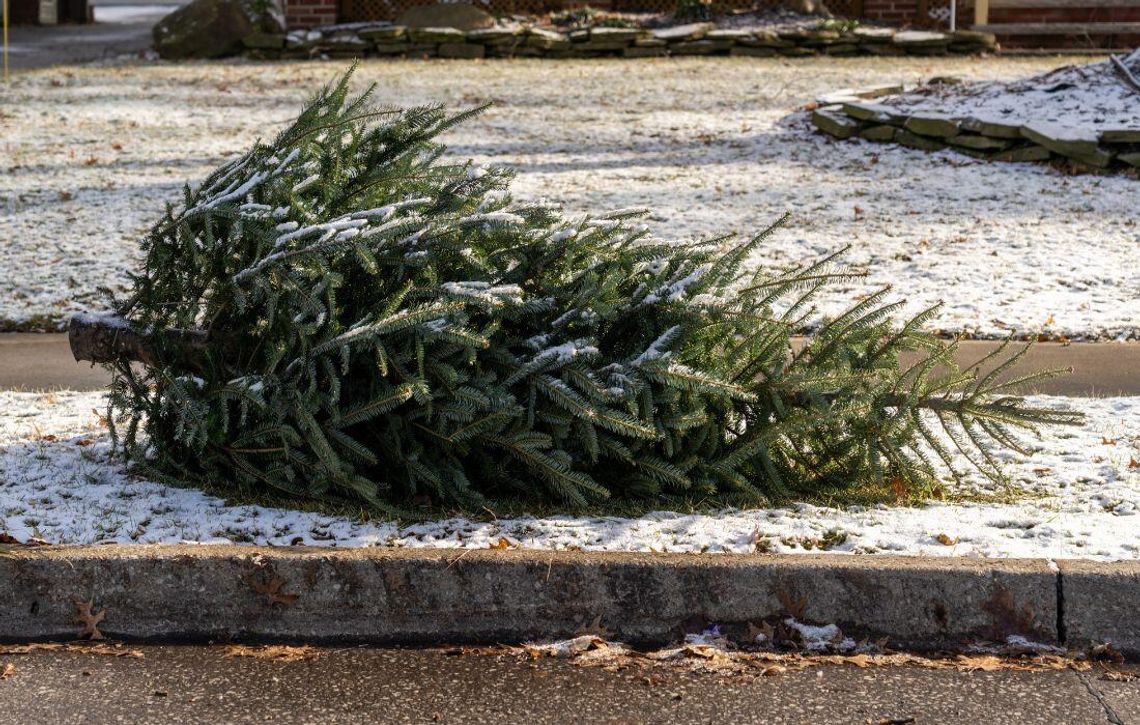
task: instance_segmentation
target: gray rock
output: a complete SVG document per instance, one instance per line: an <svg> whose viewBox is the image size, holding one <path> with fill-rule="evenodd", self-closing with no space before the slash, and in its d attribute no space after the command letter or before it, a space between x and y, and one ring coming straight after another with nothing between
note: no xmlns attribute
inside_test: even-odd
<svg viewBox="0 0 1140 725"><path fill-rule="evenodd" d="M758 46L754 46L734 45L729 52L729 56L742 57L773 57L779 55L778 50L772 47Z"/></svg>
<svg viewBox="0 0 1140 725"><path fill-rule="evenodd" d="M1044 147L1033 144L995 153L991 157L991 159L1008 162L1039 162L1049 160L1052 155L1050 151Z"/></svg>
<svg viewBox="0 0 1140 725"><path fill-rule="evenodd" d="M486 46L507 45L522 42L523 31L521 27L508 28L502 27L491 28L471 31L467 33L467 43L478 43Z"/></svg>
<svg viewBox="0 0 1140 725"><path fill-rule="evenodd" d="M859 132L859 136L865 140L879 142L893 141L898 130L896 127L888 125L877 125L864 128Z"/></svg>
<svg viewBox="0 0 1140 725"><path fill-rule="evenodd" d="M1101 132L1099 139L1102 143L1140 143L1140 128L1132 129L1110 129Z"/></svg>
<svg viewBox="0 0 1140 725"><path fill-rule="evenodd" d="M913 133L925 136L940 138L949 138L955 136L959 133L959 124L957 120L947 117L933 116L935 115L919 116L915 115L908 118L904 124L904 128Z"/></svg>
<svg viewBox="0 0 1140 725"><path fill-rule="evenodd" d="M813 110L810 121L821 131L839 139L847 139L856 135L860 129L860 123L844 114L836 107L827 107Z"/></svg>
<svg viewBox="0 0 1140 725"><path fill-rule="evenodd" d="M994 138L1011 139L1022 138L1021 125L1009 124L971 118L967 118L960 121L960 127L964 130Z"/></svg>
<svg viewBox="0 0 1140 725"><path fill-rule="evenodd" d="M1097 168L1105 168L1111 165L1115 155L1107 150L1098 148L1097 150L1091 153L1075 153L1065 154L1066 157L1078 163Z"/></svg>
<svg viewBox="0 0 1140 725"><path fill-rule="evenodd" d="M866 121L897 126L903 125L908 120L906 116L886 106L878 104L859 102L847 102L842 105L843 112L856 119Z"/></svg>
<svg viewBox="0 0 1140 725"><path fill-rule="evenodd" d="M551 50L563 50L569 48L570 44L570 40L563 34L556 32L538 28L529 28L526 38L526 45L535 48Z"/></svg>
<svg viewBox="0 0 1140 725"><path fill-rule="evenodd" d="M383 56L396 56L408 53L412 47L411 43L404 41L402 42L389 42L379 43L374 46L373 51L376 55Z"/></svg>
<svg viewBox="0 0 1140 725"><path fill-rule="evenodd" d="M978 151L993 151L1004 150L1010 147L1014 142L1007 139L996 139L985 136L965 134L946 139L948 143L956 147Z"/></svg>
<svg viewBox="0 0 1140 725"><path fill-rule="evenodd" d="M627 47L622 50L623 57L630 58L664 57L668 55L668 50L664 45L658 46L645 46L636 45Z"/></svg>
<svg viewBox="0 0 1140 725"><path fill-rule="evenodd" d="M889 43L895 34L895 30L891 28L867 27L858 27L851 32L861 43L874 44Z"/></svg>
<svg viewBox="0 0 1140 725"><path fill-rule="evenodd" d="M946 148L946 144L942 141L925 136L918 135L904 129L898 129L894 139L899 144L912 148L928 151L937 151Z"/></svg>
<svg viewBox="0 0 1140 725"><path fill-rule="evenodd" d="M716 26L712 23L690 23L692 24L681 25L653 30L652 34L655 38L671 42L689 40L697 40L702 38Z"/></svg>
<svg viewBox="0 0 1140 725"><path fill-rule="evenodd" d="M377 43L387 43L398 42L406 39L407 33L406 27L398 25L392 26L371 28L360 31L358 34L363 39Z"/></svg>
<svg viewBox="0 0 1140 725"><path fill-rule="evenodd" d="M408 30L409 38L413 44L463 43L466 39L465 31L449 27L417 27L409 26Z"/></svg>
<svg viewBox="0 0 1140 725"><path fill-rule="evenodd" d="M997 40L994 34L986 32L963 30L954 31L950 36L950 43L951 47L965 45L976 46L986 49L992 49L997 47Z"/></svg>
<svg viewBox="0 0 1140 725"><path fill-rule="evenodd" d="M740 45L777 48L782 47L792 47L796 44L792 41L780 38L774 31L768 30L758 30L749 37L737 38L736 43Z"/></svg>
<svg viewBox="0 0 1140 725"><path fill-rule="evenodd" d="M732 46L731 41L725 41L699 40L697 41L689 41L674 43L670 45L670 52L674 55L708 55L728 51Z"/></svg>
<svg viewBox="0 0 1140 725"><path fill-rule="evenodd" d="M1087 133L1072 129L1059 128L1043 124L1030 123L1021 128L1021 132L1024 137L1058 154L1071 157L1080 156L1096 156L1099 150L1097 134L1091 132Z"/></svg>
<svg viewBox="0 0 1140 725"><path fill-rule="evenodd" d="M893 36L892 41L895 45L904 47L908 49L923 48L938 48L947 45L950 40L950 36L939 32L923 31L903 31L897 33Z"/></svg>
<svg viewBox="0 0 1140 725"><path fill-rule="evenodd" d="M238 54L246 47L242 42L245 37L261 33L280 34L285 33L284 20L274 3L268 3L268 9L256 0L195 0L160 19L152 31L154 47L160 56L166 59L215 58Z"/></svg>
<svg viewBox="0 0 1140 725"><path fill-rule="evenodd" d="M492 27L496 24L494 17L471 4L457 3L411 6L398 18L397 23L411 28L452 28L462 31L468 31Z"/></svg>
<svg viewBox="0 0 1140 725"><path fill-rule="evenodd" d="M646 35L645 31L635 28L594 27L589 30L589 38L591 42L620 43L624 45L630 44L639 37Z"/></svg>
<svg viewBox="0 0 1140 725"><path fill-rule="evenodd" d="M1130 153L1120 154L1117 158L1124 163L1134 167L1140 167L1140 152L1132 152Z"/></svg>

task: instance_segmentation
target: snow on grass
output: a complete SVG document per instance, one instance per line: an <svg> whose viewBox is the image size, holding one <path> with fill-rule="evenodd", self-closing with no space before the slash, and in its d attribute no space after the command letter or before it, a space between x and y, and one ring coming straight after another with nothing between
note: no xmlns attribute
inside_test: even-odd
<svg viewBox="0 0 1140 725"><path fill-rule="evenodd" d="M1140 557L1140 398L1075 399L1040 396L1033 400L1040 405L1078 408L1089 416L1086 427L1055 430L1045 436L1027 461L1011 455L1007 472L1019 495L1010 503L934 503L918 508L878 506L840 508L803 504L767 509L694 514L658 512L635 518L592 516L521 517L495 520L452 519L405 524L387 521L361 521L326 514L230 504L195 490L175 488L133 478L108 457L109 442L94 413L104 409L103 393L0 393L0 528L22 541L35 536L54 543L117 543L236 542L262 545L371 546L447 548L515 545L529 548L677 552L818 552L1115 559Z"/></svg>
<svg viewBox="0 0 1140 725"><path fill-rule="evenodd" d="M1032 124L1051 129L1064 138L1088 137L1095 142L1099 131L1105 130L1140 129L1140 109L1135 90L1123 83L1111 62L1106 60L1093 63L1064 66L1039 75L1007 82L996 82L929 85L906 94L877 100L880 104L898 109L909 115L922 113L939 114L957 118L970 117L983 121L1012 125ZM1140 73L1140 51L1126 61L1133 73Z"/></svg>
<svg viewBox="0 0 1140 725"><path fill-rule="evenodd" d="M881 284L894 283L915 310L944 299L935 327L981 337L1043 333L1074 338L1140 339L1135 311L1127 304L1140 291L1140 230L1135 217L1136 180L1127 177L1067 176L1041 165L985 163L948 151L935 154L862 142L834 142L811 129L797 107L835 89L954 76L983 81L1034 76L1064 61L1056 58L743 59L691 58L642 61L503 61L463 64L463 83L454 83L454 65L428 62L365 62L358 71L358 86L378 81L378 102L409 105L435 101L456 108L494 101L487 113L446 136L456 157L518 167L517 196L562 201L570 213L645 206L655 210L648 224L655 235L673 240L734 230L747 234L763 228L787 209L794 213L791 223L762 249L764 262L799 264L850 244L849 262L870 272L866 279L835 285L822 307L832 313ZM0 325L54 324L76 310L99 309L97 285L119 286L137 258L136 239L178 195L181 183L203 179L210 170L291 119L306 96L345 66L332 63L117 65L18 74L0 102Z"/></svg>

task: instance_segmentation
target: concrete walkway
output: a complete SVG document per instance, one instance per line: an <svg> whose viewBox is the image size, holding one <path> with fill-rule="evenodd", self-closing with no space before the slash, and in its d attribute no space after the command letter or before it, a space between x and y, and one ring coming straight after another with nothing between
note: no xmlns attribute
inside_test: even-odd
<svg viewBox="0 0 1140 725"><path fill-rule="evenodd" d="M1026 360L1016 369L1015 374L1036 369L1073 367L1073 374L1041 382L1031 391L1044 394L1078 396L1140 395L1140 344L1118 343L1085 343L1066 345L1055 343L1040 343L1034 346ZM0 389L32 390L49 389L95 390L105 386L110 379L101 368L74 362L65 334L5 333L0 335ZM997 343L986 341L968 341L963 343L960 364L971 364L993 350Z"/></svg>
<svg viewBox="0 0 1140 725"><path fill-rule="evenodd" d="M13 26L9 32L9 67L14 72L24 71L61 65L71 65L144 52L151 47L151 31L157 20L176 8L179 4L170 0L155 0L147 3L95 4L94 10L96 22L92 24L48 26Z"/></svg>
<svg viewBox="0 0 1140 725"><path fill-rule="evenodd" d="M225 647L137 647L141 657L117 657L62 651L0 656L0 673L9 664L16 668L0 684L0 699L9 722L40 723L120 722L492 723L496 725L562 723L981 723L1140 723L1140 680L1125 681L1137 668L1117 667L1116 680L1106 679L1100 670L1033 672L1012 671L972 672L907 666L863 669L849 666L826 666L768 676L685 672L669 666L637 667L611 672L554 659L531 660L504 652L483 654L457 650L405 650L358 648L318 651L312 659L288 662L228 655Z"/></svg>

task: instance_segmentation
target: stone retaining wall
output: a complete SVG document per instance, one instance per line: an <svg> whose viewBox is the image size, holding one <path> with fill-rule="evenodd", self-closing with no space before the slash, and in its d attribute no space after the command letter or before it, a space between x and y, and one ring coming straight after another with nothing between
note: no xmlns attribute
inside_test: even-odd
<svg viewBox="0 0 1140 725"><path fill-rule="evenodd" d="M1088 170L1140 167L1140 128L1126 128L1097 131L1061 128L1043 123L1011 124L929 113L909 114L888 106L853 97L849 100L819 106L811 113L812 124L821 131L838 139L860 138L876 142L891 142L926 151L936 151L948 148L973 157L1002 161L1029 161L1042 162L1066 160Z"/></svg>
<svg viewBox="0 0 1140 725"><path fill-rule="evenodd" d="M493 28L466 32L451 28L409 28L388 24L361 24L330 26L280 35L258 34L245 38L246 55L258 59L292 59L322 57L433 57L466 59L524 57L568 58L720 55L770 57L885 55L883 56L971 54L997 50L994 35L973 32L941 33L918 31L896 31L890 28L857 28L848 32L833 30L719 30L707 22L651 30L600 27L562 33L535 27Z"/></svg>

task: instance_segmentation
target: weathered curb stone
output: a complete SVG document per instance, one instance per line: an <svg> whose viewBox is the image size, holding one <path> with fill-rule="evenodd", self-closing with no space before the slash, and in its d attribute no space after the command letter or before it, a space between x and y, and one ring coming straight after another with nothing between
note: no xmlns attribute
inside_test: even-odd
<svg viewBox="0 0 1140 725"><path fill-rule="evenodd" d="M1127 655L1140 657L1140 561L1114 562L1110 563L1071 560L1057 562L1060 578L1059 590L1063 604L1063 623L1066 639L1070 646L1078 648L1108 642Z"/></svg>
<svg viewBox="0 0 1140 725"><path fill-rule="evenodd" d="M855 636L887 637L895 644L927 648L982 637L1000 640L1013 633L1046 642L1056 642L1056 576L1043 561L897 557L659 554L475 550L343 550L225 546L137 546L59 547L7 552L0 560L0 640L75 637L73 596L89 600L108 613L100 627L107 636L126 639L292 639L423 644L434 642L502 642L571 636L595 620L618 638L639 644L672 641L695 622L735 626L786 615L789 602L801 602L805 622L836 623Z"/></svg>
<svg viewBox="0 0 1140 725"><path fill-rule="evenodd" d="M1097 137L1052 128L1048 125L1028 124L1022 127L1021 132L1024 137L1059 154L1068 156L1075 155L1092 155L1098 151Z"/></svg>

